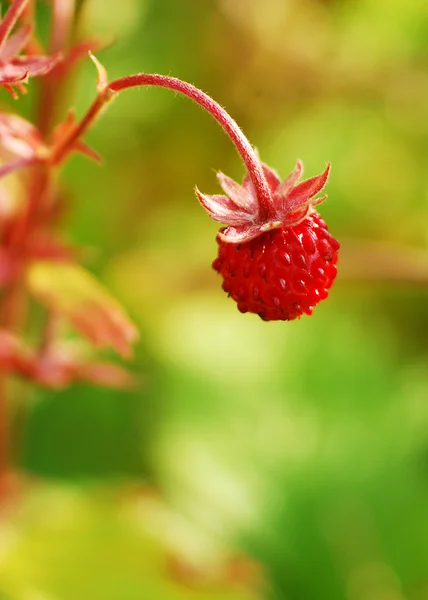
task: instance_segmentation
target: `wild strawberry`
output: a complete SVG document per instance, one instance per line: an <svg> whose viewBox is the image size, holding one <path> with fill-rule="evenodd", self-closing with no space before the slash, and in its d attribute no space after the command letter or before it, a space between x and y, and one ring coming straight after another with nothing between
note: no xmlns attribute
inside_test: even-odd
<svg viewBox="0 0 428 600"><path fill-rule="evenodd" d="M262 211L249 176L245 178L242 186L219 172L218 178L227 196L207 196L196 190L197 196L212 218L230 226L220 230L218 235L219 253L212 266L223 278L223 289L237 302L239 311L256 313L264 320L292 320L305 313L311 315L314 306L327 297L328 291L336 276L339 244L329 233L326 224L313 208L326 198L313 199L324 187L328 177L330 166L320 175L298 184L303 171L303 165L299 160L295 169L287 179L281 183L276 173L264 164L262 168L271 193L272 202L266 211Z"/></svg>
<svg viewBox="0 0 428 600"><path fill-rule="evenodd" d="M224 278L223 289L236 301L241 312L254 312L265 320L291 320L304 313L311 314L313 307L328 295L328 290L336 275L336 263L339 243L331 237L324 222L313 208L326 198L314 198L325 186L330 168L330 163L322 174L298 184L304 167L299 160L295 169L282 183L275 171L261 163L254 149L237 124L225 110L207 94L190 84L170 76L140 73L121 78L109 83L104 67L92 56L98 71L98 96L79 125L71 129L56 149L55 156L56 162L66 156L113 95L130 88L141 86L157 86L170 89L190 98L201 106L217 121L233 142L247 169L247 174L241 186L222 173L217 174L219 181L226 195L206 195L195 189L198 199L213 219L228 226L218 232L219 255L212 265Z"/></svg>

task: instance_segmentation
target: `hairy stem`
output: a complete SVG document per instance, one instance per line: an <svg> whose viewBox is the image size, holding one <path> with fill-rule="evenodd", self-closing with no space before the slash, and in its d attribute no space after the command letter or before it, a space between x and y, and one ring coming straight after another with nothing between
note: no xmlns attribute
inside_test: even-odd
<svg viewBox="0 0 428 600"><path fill-rule="evenodd" d="M67 139L62 141L61 146L55 150L55 162L61 161L71 149L73 144L87 131L113 94L132 87L151 86L163 87L177 92L193 100L208 112L219 124L233 142L247 169L259 201L261 218L268 217L273 213L272 199L269 187L265 178L261 164L253 148L237 124L222 107L205 93L194 86L173 77L154 74L147 74L143 73L117 79L109 84L101 91L84 117Z"/></svg>

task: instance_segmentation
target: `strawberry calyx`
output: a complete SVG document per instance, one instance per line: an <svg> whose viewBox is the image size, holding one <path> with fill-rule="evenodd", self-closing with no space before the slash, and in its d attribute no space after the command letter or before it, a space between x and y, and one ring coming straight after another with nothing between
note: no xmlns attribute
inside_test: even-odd
<svg viewBox="0 0 428 600"><path fill-rule="evenodd" d="M283 182L274 170L262 163L263 173L272 195L272 202L268 213L261 208L251 177L247 173L242 185L220 172L217 176L225 195L208 195L201 193L196 187L195 192L200 202L214 220L227 225L225 229L218 234L222 241L232 243L240 243L247 242L267 231L279 228L288 228L297 225L313 212L315 206L324 201L328 197L315 198L326 185L331 166L329 162L323 173L299 183L301 177L303 173L303 163L298 159L295 169Z"/></svg>

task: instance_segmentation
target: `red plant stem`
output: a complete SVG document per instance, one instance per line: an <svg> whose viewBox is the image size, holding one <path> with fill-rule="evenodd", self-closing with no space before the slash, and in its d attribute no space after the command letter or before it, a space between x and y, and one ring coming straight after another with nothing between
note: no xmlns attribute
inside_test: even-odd
<svg viewBox="0 0 428 600"><path fill-rule="evenodd" d="M193 100L208 112L217 121L233 142L247 169L259 201L261 218L269 218L273 211L272 198L261 164L253 148L237 124L222 107L205 93L194 86L173 77L154 74L137 74L118 79L112 82L103 90L99 94L83 119L67 139L62 142L61 146L56 149L54 156L55 163L61 161L71 149L72 145L85 133L113 94L132 87L149 86L156 86L171 89Z"/></svg>
<svg viewBox="0 0 428 600"><path fill-rule="evenodd" d="M40 164L34 171L29 181L27 203L22 214L8 233L7 244L10 256L14 259L15 270L13 278L4 291L0 308L0 326L8 330L19 331L25 319L27 306L27 298L23 279L28 260L27 249L27 241L31 235L32 229L38 226L38 207L49 191L50 179L49 167Z"/></svg>
<svg viewBox="0 0 428 600"><path fill-rule="evenodd" d="M64 70L64 65L57 65L50 72L43 77L40 84L40 97L38 111L38 127L42 134L46 136L49 134L58 110L58 106L64 93L65 79L70 72ZM72 28L74 21L75 0L52 0L52 21L49 48L49 53L53 55L61 51L65 53L69 45Z"/></svg>
<svg viewBox="0 0 428 600"><path fill-rule="evenodd" d="M0 314L0 326L9 331L20 331L26 314L26 293L23 280L27 257L27 240L33 230L39 223L39 210L51 186L53 175L52 167L42 164L30 174L28 189L28 202L21 216L10 230L7 242L10 254L16 262L16 271L13 279L5 289L1 299ZM7 375L0 372L0 475L7 471L10 465L12 452L11 445L10 420L8 412ZM51 45L54 51L63 49L67 44L73 20L74 0L54 0L54 11L52 28ZM4 45L10 33L20 18L32 21L31 17L34 10L34 0L12 0L8 11L0 25L0 50ZM41 100L42 108L40 112L41 129L46 133L49 128L61 86L52 78L42 87ZM18 159L0 167L0 177L20 168L36 165L39 161L35 159ZM53 335L54 321L49 315L40 351L44 351ZM33 38L29 44L33 50L37 50L37 43Z"/></svg>
<svg viewBox="0 0 428 600"><path fill-rule="evenodd" d="M4 45L8 36L16 23L29 0L14 0L0 25L0 50Z"/></svg>
<svg viewBox="0 0 428 600"><path fill-rule="evenodd" d="M53 150L52 162L55 164L59 164L68 154L72 149L74 144L90 127L105 107L110 98L111 100L113 96L107 88L101 92L98 95L83 118L70 133L68 136L61 140L61 143Z"/></svg>
<svg viewBox="0 0 428 600"><path fill-rule="evenodd" d="M0 475L4 474L7 470L9 463L9 430L6 383L4 375L0 373ZM2 49L9 35L26 6L29 0L14 0L0 25L0 50ZM10 311L9 301L15 294L15 290L13 286L12 292L7 294L3 301L3 313L0 317L7 323L9 319L9 309ZM4 171L8 172L12 171L9 164ZM20 165L15 163L14 167L19 168Z"/></svg>

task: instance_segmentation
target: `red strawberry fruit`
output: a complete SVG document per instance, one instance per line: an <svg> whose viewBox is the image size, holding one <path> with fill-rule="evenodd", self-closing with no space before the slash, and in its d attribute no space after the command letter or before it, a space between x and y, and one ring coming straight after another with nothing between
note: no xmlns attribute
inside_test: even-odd
<svg viewBox="0 0 428 600"><path fill-rule="evenodd" d="M212 267L223 276L223 288L237 303L239 311L256 313L264 320L292 320L305 313L311 315L314 306L327 297L328 291L336 276L339 244L329 233L326 224L313 208L326 198L313 199L326 184L331 165L320 175L298 184L304 167L299 160L295 169L285 181L281 182L276 173L266 165L262 165L264 175L271 193L272 202L267 208L259 204L251 178L246 176L242 186L219 172L218 178L227 196L207 196L196 190L197 196L212 218L227 225L218 235L219 253Z"/></svg>
<svg viewBox="0 0 428 600"><path fill-rule="evenodd" d="M322 174L299 183L304 167L299 160L295 169L282 183L276 172L261 163L254 149L237 124L225 109L203 91L188 83L170 76L141 73L121 78L108 83L106 71L92 55L98 70L98 96L79 125L73 128L54 151L54 158L57 163L66 156L113 95L126 89L142 86L157 86L167 88L186 96L204 108L220 125L232 141L246 166L247 174L242 185L219 172L218 179L226 195L204 195L196 188L197 198L213 219L227 226L218 233L219 255L212 265L223 277L223 289L236 301L241 312L253 312L265 320L290 320L312 312L313 307L326 297L336 275L336 266L339 243L331 237L324 222L314 208L326 198L314 198L325 187L330 169L330 163Z"/></svg>

